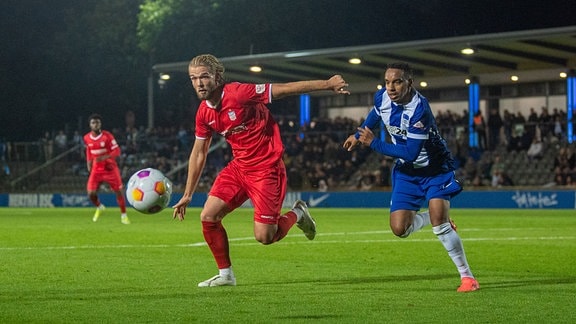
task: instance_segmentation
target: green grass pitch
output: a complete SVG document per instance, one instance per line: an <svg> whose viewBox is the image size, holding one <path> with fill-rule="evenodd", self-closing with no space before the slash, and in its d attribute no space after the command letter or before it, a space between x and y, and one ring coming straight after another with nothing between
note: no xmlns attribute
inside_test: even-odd
<svg viewBox="0 0 576 324"><path fill-rule="evenodd" d="M393 237L388 226L388 209L311 209L318 224L318 236L309 242L295 226L283 241L265 247L253 239L251 209L239 209L224 220L231 243L230 249L238 283L237 287L197 288L197 283L216 274L216 266L202 237L197 208L190 208L185 222L172 220L170 208L157 215L143 215L130 210L132 225L121 225L118 208L109 208L96 224L91 221L93 208L58 208L48 209L0 208L0 323L393 323L576 323L576 212L572 210L539 210L453 209L451 215L463 240L469 262L481 286L480 291L463 294L455 292L460 281L457 272L446 252L429 227L405 239Z"/></svg>

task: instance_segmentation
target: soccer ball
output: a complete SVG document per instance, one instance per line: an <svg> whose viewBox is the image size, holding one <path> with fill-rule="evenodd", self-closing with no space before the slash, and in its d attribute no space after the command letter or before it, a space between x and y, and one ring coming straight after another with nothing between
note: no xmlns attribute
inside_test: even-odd
<svg viewBox="0 0 576 324"><path fill-rule="evenodd" d="M132 207L138 211L145 214L154 214L159 212L166 208L170 202L170 199L172 191L172 183L161 171L151 168L147 168L138 171L133 174L129 180L127 185L126 194L128 200Z"/></svg>

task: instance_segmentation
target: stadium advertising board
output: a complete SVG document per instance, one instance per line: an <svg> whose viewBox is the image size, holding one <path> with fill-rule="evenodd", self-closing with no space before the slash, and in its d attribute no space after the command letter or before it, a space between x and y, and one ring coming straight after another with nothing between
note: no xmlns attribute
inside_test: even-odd
<svg viewBox="0 0 576 324"><path fill-rule="evenodd" d="M452 208L503 208L548 209L576 209L576 191L554 191L550 190L534 191L514 190L516 191L465 191L452 200ZM296 199L301 199L307 202L310 207L339 208L389 208L391 192L288 192L283 206L288 209ZM0 194L0 207L93 207L85 194L65 194L55 193L53 194ZM194 195L190 206L195 207L202 207L206 198L206 193L199 193ZM107 206L117 206L115 194L101 194L100 199ZM171 200L171 206L181 198L181 193L173 193ZM250 201L244 203L244 207L251 207Z"/></svg>

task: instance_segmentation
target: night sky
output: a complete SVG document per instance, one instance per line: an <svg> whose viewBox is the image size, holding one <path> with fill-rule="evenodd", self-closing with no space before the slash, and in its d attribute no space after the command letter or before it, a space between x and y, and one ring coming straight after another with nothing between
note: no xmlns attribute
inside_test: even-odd
<svg viewBox="0 0 576 324"><path fill-rule="evenodd" d="M0 84L2 88L0 95L1 137L7 140L37 140L45 130L53 131L64 128L70 131L84 126L82 118L97 110L107 116L118 115L118 111L143 109L146 102L146 76L151 65L147 62L138 62L126 67L127 57L138 51L114 50L106 51L106 46L99 45L100 52L94 53L87 36L79 36L79 42L62 41L61 34L71 35L74 28L80 28L79 35L89 35L92 29L101 34L114 34L114 24L102 23L93 19L83 24L69 24L69 13L87 14L83 6L97 7L97 3L127 3L133 10L129 14L135 18L140 0L55 0L51 1L33 0L2 0L0 4ZM284 5L281 10L264 17L253 17L248 14L238 16L238 9L230 13L230 20L221 32L231 34L235 32L234 25L242 27L244 19L261 19L270 30L253 31L253 44L230 44L230 52L220 51L219 56L247 55L234 48L247 49L252 47L260 53L318 48L339 47L534 29L576 25L576 1L508 1L504 0L466 1L414 0L410 1L364 0L349 1L293 0L277 2ZM191 56L173 49L167 54L158 49L154 56L175 61L187 61ZM303 20L302 8L308 8L314 12L313 19ZM117 73L114 79L125 79L112 84L102 76ZM185 47L186 39L178 39L173 48ZM194 28L203 33L204 22L200 21ZM126 31L116 31L120 42L129 42L121 37ZM219 37L212 37L210 42L218 42ZM108 117L108 125L115 123ZM123 117L115 121L121 125ZM260 2L250 1L255 7Z"/></svg>

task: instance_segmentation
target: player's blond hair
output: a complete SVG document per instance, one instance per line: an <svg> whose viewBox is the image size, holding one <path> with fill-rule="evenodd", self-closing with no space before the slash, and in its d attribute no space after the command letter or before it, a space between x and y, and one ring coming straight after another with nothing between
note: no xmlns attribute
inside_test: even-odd
<svg viewBox="0 0 576 324"><path fill-rule="evenodd" d="M214 56L210 54L202 54L193 58L190 62L188 67L199 66L204 66L208 68L210 72L216 76L216 80L223 82L225 77L223 76L225 69L223 64Z"/></svg>

